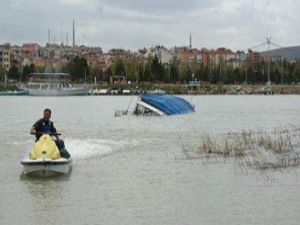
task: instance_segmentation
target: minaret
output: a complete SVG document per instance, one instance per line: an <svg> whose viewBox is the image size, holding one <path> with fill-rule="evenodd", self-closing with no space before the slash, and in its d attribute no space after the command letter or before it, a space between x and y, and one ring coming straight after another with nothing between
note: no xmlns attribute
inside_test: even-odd
<svg viewBox="0 0 300 225"><path fill-rule="evenodd" d="M189 44L189 48L192 49L192 36L190 32L189 42L190 42Z"/></svg>
<svg viewBox="0 0 300 225"><path fill-rule="evenodd" d="M75 47L75 21L73 18L73 47Z"/></svg>
<svg viewBox="0 0 300 225"><path fill-rule="evenodd" d="M50 29L48 29L48 43L50 46L51 38L50 33Z"/></svg>
<svg viewBox="0 0 300 225"><path fill-rule="evenodd" d="M68 46L68 33L66 33L66 46Z"/></svg>
<svg viewBox="0 0 300 225"><path fill-rule="evenodd" d="M64 35L63 32L64 34L63 29L63 20L62 18L61 25L61 44L63 47L64 43Z"/></svg>

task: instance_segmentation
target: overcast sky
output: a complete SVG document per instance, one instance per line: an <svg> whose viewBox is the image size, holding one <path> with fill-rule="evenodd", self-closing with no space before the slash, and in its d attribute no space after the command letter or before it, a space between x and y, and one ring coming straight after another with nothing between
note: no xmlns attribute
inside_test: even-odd
<svg viewBox="0 0 300 225"><path fill-rule="evenodd" d="M64 43L68 32L69 45L72 40L72 19L76 20L76 42L92 46L99 46L106 50L119 47L132 50L144 47L148 47L158 44L168 47L188 45L190 32L192 36L193 47L202 48L202 47L215 48L224 46L235 50L240 49L244 50L264 42L267 36L272 36L274 42L283 46L300 45L300 0L212 0L208 1L200 0L50 0L0 0L0 43L8 42L18 44L30 42L37 42L44 46L48 39L48 29L51 29L51 42L55 38L57 43L61 42L63 30Z"/></svg>

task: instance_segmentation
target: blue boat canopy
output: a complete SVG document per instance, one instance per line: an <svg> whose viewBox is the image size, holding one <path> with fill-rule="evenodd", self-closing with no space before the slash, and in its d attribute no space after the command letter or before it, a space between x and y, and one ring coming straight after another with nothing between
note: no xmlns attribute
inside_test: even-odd
<svg viewBox="0 0 300 225"><path fill-rule="evenodd" d="M141 96L141 100L144 102L161 111L167 115L171 115L182 114L190 113L194 112L194 108L189 102L182 98L174 96L170 96L148 95L143 95L145 96Z"/></svg>

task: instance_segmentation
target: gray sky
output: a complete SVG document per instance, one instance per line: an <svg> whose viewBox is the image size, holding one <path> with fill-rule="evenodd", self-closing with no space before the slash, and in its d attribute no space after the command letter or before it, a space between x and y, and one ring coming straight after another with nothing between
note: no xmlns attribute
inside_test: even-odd
<svg viewBox="0 0 300 225"><path fill-rule="evenodd" d="M215 48L225 46L235 50L240 49L244 50L265 41L265 37L272 36L274 42L283 46L296 45L300 44L300 0L212 0L208 1L198 0L50 0L1 0L0 15L0 43L8 42L19 44L29 42L37 42L43 46L48 40L48 28L51 29L52 43L55 35L57 44L61 42L61 34L63 29L65 42L66 31L71 44L72 36L72 19L75 18L76 24L76 39L77 43L101 47L105 50L119 47L127 49L136 49L161 44L168 47L188 45L190 32L193 36L193 47L202 48L202 47Z"/></svg>

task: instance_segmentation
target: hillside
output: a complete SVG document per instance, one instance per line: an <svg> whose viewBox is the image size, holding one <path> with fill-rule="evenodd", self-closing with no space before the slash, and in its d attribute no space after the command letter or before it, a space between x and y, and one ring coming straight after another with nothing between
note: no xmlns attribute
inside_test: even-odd
<svg viewBox="0 0 300 225"><path fill-rule="evenodd" d="M292 47L280 48L269 51L269 54L266 50L266 52L262 52L271 55L273 57L280 57L282 56L287 59L290 60L300 59L300 46L290 46Z"/></svg>

